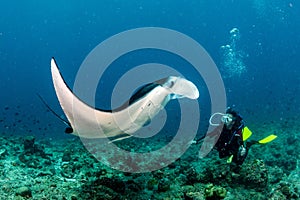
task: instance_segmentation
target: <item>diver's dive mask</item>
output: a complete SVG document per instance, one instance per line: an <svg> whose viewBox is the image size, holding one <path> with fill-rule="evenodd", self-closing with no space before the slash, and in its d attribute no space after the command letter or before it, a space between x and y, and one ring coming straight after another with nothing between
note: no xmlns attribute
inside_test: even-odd
<svg viewBox="0 0 300 200"><path fill-rule="evenodd" d="M234 120L233 119L231 114L226 114L221 117L221 121L225 124L232 124L230 123Z"/></svg>
<svg viewBox="0 0 300 200"><path fill-rule="evenodd" d="M221 123L222 121L225 125L229 125L231 124L233 120L233 116L231 114L227 114L216 112L218 113L214 113L210 118L209 121L210 125L214 126L218 126L221 124L214 123L212 122L212 118L217 115L221 115L222 116L221 119Z"/></svg>

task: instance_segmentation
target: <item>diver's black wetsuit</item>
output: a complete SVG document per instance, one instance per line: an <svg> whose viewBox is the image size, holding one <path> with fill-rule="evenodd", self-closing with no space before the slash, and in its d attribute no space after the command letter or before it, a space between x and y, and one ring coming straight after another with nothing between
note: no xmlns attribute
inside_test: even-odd
<svg viewBox="0 0 300 200"><path fill-rule="evenodd" d="M246 153L245 151L243 155L241 155L241 150L244 146L243 136L242 135L242 131L244 127L244 124L241 116L231 109L226 112L227 113L232 114L232 115L234 119L234 124L229 128L225 125L224 125L220 136L216 144L215 143L215 147L219 153L219 157L221 158L228 157L232 155L233 155L232 162L238 165L241 165L244 161L247 155L249 149L245 149Z"/></svg>

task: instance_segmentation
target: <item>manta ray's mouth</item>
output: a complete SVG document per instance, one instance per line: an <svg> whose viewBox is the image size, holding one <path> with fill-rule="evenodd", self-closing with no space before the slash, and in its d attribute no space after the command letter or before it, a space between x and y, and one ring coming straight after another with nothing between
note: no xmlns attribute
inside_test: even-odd
<svg viewBox="0 0 300 200"><path fill-rule="evenodd" d="M180 96L192 99L197 99L199 96L199 92L197 88L192 82L180 77L174 77L172 76L168 79L170 79L170 82L174 82L171 84L170 90L171 90L173 94L180 95ZM175 78L175 82L174 80Z"/></svg>

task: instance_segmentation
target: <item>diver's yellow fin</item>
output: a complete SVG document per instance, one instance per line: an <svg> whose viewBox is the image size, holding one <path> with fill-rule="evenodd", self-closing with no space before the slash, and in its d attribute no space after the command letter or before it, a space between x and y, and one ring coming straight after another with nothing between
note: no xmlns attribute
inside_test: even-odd
<svg viewBox="0 0 300 200"><path fill-rule="evenodd" d="M265 144L270 142L277 138L277 136L272 134L270 135L265 138L258 141L259 144Z"/></svg>
<svg viewBox="0 0 300 200"><path fill-rule="evenodd" d="M233 158L233 155L232 155L227 159L227 163L231 163Z"/></svg>
<svg viewBox="0 0 300 200"><path fill-rule="evenodd" d="M244 127L243 130L242 134L243 138L243 141L246 141L249 137L250 139L250 137L252 134L251 130L247 127Z"/></svg>

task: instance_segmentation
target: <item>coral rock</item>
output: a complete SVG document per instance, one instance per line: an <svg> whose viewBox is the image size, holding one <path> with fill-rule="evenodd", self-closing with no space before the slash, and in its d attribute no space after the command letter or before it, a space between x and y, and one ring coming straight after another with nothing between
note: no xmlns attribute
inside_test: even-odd
<svg viewBox="0 0 300 200"><path fill-rule="evenodd" d="M29 188L25 186L21 187L16 190L16 195L17 195L28 198L31 197L32 197L32 193L30 189L31 188Z"/></svg>

